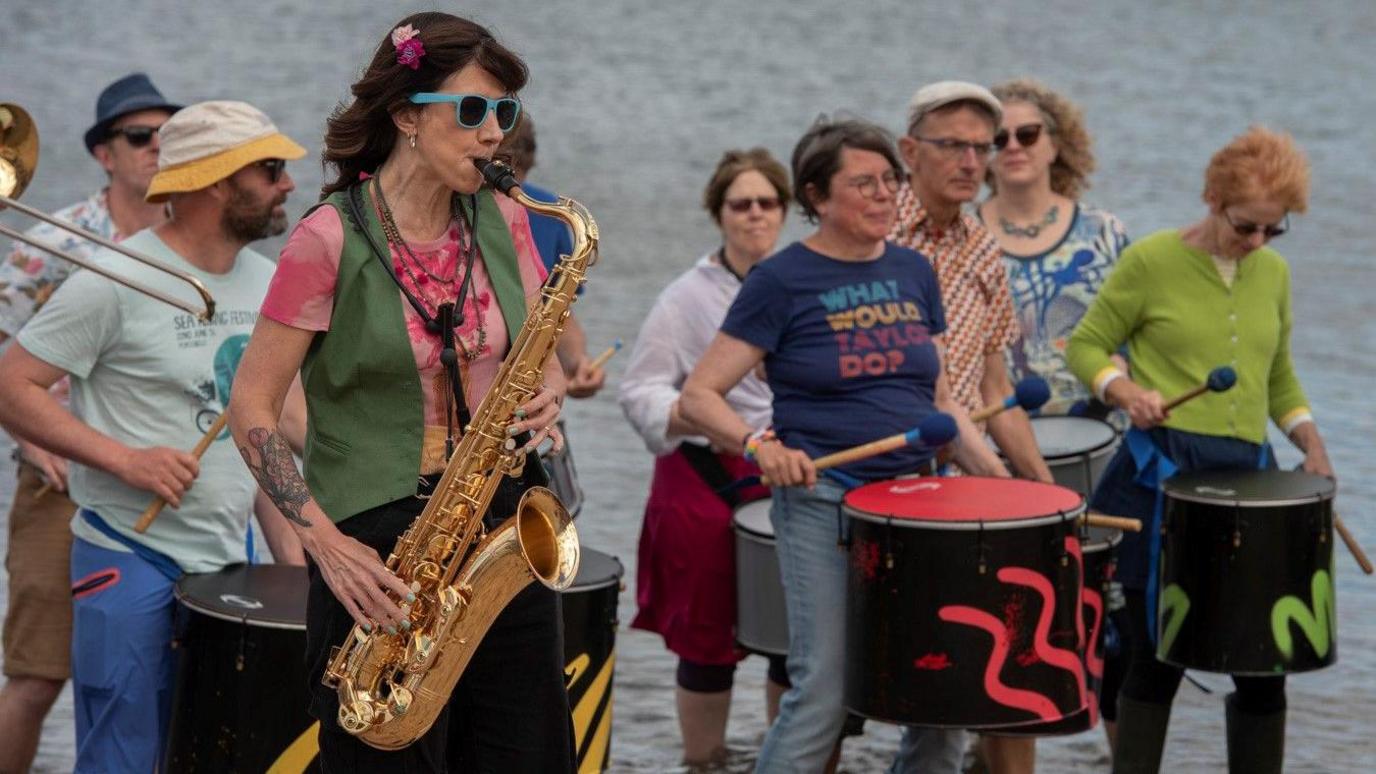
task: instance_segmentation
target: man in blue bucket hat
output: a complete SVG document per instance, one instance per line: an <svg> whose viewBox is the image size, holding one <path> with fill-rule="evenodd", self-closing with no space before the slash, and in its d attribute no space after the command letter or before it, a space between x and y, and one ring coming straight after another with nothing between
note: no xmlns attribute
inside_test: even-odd
<svg viewBox="0 0 1376 774"><path fill-rule="evenodd" d="M42 723L70 674L72 607L68 569L72 537L69 520L76 507L66 494L67 461L28 442L17 439L18 480L8 522L9 595L3 631L5 685L0 691L0 772L27 771L35 755ZM57 218L116 241L164 221L165 207L145 202L145 194L156 171L159 146L158 129L180 106L167 100L144 73L127 75L106 87L97 98L94 123L84 134L85 147L107 173L107 184L86 199L52 214ZM77 266L18 242L0 268L0 348L2 350ZM42 222L28 231L28 235L81 258L89 258L98 246Z"/></svg>

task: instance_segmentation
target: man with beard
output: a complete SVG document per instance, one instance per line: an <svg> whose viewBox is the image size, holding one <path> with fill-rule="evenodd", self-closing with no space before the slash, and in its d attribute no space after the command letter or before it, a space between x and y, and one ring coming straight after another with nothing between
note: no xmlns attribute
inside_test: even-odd
<svg viewBox="0 0 1376 774"><path fill-rule="evenodd" d="M246 103L220 101L189 105L161 126L158 172L148 188L147 201L168 203L169 220L130 237L122 244L199 278L217 301L215 316L208 322L87 271L72 275L19 334L0 360L0 423L16 435L71 461L70 491L79 508L72 521L71 575L74 618L72 656L78 771L153 771L162 749L172 691L173 587L180 574L212 572L247 559L245 536L257 486L226 432L214 440L199 461L189 452L228 402L234 368L251 332L275 267L247 244L285 231L284 202L294 186L284 164L305 155L304 149L278 131L266 115ZM92 260L173 296L195 298L182 280L102 250ZM144 534L133 530L139 514L156 495L172 506ZM72 382L70 411L50 393L49 387L67 375Z"/></svg>
<svg viewBox="0 0 1376 774"><path fill-rule="evenodd" d="M19 438L15 456L18 474L10 513L6 563L10 575L3 638L5 685L0 691L0 772L28 771L39 744L42 723L69 676L72 617L69 566L72 537L69 521L76 507L66 495L67 461ZM106 172L107 184L88 198L53 213L54 217L115 241L165 221L165 206L144 201L148 186L157 169L159 128L180 106L168 102L145 74L135 73L115 81L99 93L94 124L84 133L85 147ZM77 266L19 242L0 266L0 351ZM39 222L25 234L80 258L89 258L97 246L51 224ZM56 389L65 401L66 383L59 383Z"/></svg>

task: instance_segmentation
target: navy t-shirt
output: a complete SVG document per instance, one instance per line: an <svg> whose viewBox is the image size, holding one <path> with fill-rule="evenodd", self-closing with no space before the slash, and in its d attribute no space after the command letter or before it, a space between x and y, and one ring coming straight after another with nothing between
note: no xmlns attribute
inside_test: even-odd
<svg viewBox="0 0 1376 774"><path fill-rule="evenodd" d="M941 364L932 338L947 328L937 280L927 259L915 251L886 243L884 253L876 261L840 261L815 252L798 241L761 263L749 273L721 328L724 333L764 349L767 381L773 393L773 424L783 443L817 457L908 430L935 411L933 400ZM869 481L910 473L932 456L932 450L906 448L839 467L841 472Z"/></svg>

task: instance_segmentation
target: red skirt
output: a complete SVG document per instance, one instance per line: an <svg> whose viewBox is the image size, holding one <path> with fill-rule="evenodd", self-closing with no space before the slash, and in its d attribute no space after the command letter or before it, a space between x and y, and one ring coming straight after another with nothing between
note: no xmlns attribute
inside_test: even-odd
<svg viewBox="0 0 1376 774"><path fill-rule="evenodd" d="M703 664L734 664L746 655L735 646L736 595L732 510L701 478L680 450L657 458L638 548L636 597L639 609L631 627L661 633L669 650L687 660ZM735 455L716 455L733 479L760 474L757 467ZM768 496L765 487L751 487L741 491L741 502Z"/></svg>

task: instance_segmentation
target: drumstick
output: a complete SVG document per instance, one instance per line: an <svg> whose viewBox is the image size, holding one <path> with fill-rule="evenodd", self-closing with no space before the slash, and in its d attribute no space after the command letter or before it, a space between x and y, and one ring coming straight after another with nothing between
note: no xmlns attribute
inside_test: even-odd
<svg viewBox="0 0 1376 774"><path fill-rule="evenodd" d="M54 489L53 485L48 482L44 482L34 494L33 499L35 502L41 499Z"/></svg>
<svg viewBox="0 0 1376 774"><path fill-rule="evenodd" d="M619 336L611 346L598 355L595 359L591 361L590 366L594 370L602 367L622 348L623 344L622 340Z"/></svg>
<svg viewBox="0 0 1376 774"><path fill-rule="evenodd" d="M1143 524L1137 519L1118 516L1114 516L1098 513L1086 513L1080 519L1081 523L1090 526L1101 527L1133 532L1140 532Z"/></svg>
<svg viewBox="0 0 1376 774"><path fill-rule="evenodd" d="M1050 399L1050 392L1048 383L1039 377L1028 377L1019 381L1014 389L1014 393L999 403L987 406L970 414L971 421L976 423L984 421L1008 409L1018 406L1029 412L1041 407Z"/></svg>
<svg viewBox="0 0 1376 774"><path fill-rule="evenodd" d="M1334 526L1349 551L1365 574L1372 575L1376 570L1360 545L1339 516L1334 512Z"/></svg>
<svg viewBox="0 0 1376 774"><path fill-rule="evenodd" d="M213 441L223 430L227 421L228 415L227 410L221 412L208 430L197 443L191 452L196 459L200 459ZM141 534L145 532L167 504L163 498L158 497L148 506L137 521L134 527L135 531Z"/></svg>
<svg viewBox="0 0 1376 774"><path fill-rule="evenodd" d="M957 435L958 429L954 420L950 415L939 412L927 417L910 430L863 444L815 459L813 463L817 470L823 470L886 453L906 446L919 444L929 447L936 447L946 444ZM760 482L767 486L773 485L768 477L762 477Z"/></svg>
<svg viewBox="0 0 1376 774"><path fill-rule="evenodd" d="M1207 392L1224 392L1230 389L1236 384L1237 376L1235 370L1228 366L1221 366L1212 370L1203 384L1167 402L1163 407L1163 411L1167 412L1183 403Z"/></svg>

